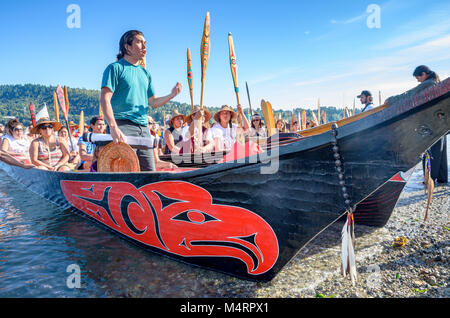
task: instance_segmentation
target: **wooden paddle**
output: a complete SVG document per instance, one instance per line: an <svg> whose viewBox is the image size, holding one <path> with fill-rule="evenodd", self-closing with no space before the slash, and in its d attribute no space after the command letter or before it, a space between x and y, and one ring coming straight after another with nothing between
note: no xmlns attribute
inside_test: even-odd
<svg viewBox="0 0 450 318"><path fill-rule="evenodd" d="M275 123L273 115L273 111L270 103L263 100L261 100L261 107L265 121L266 127L267 127L268 137L269 137L275 133Z"/></svg>
<svg viewBox="0 0 450 318"><path fill-rule="evenodd" d="M381 105L381 92L379 89L379 105Z"/></svg>
<svg viewBox="0 0 450 318"><path fill-rule="evenodd" d="M252 120L253 113L252 110L251 102L250 98L248 85L246 81L246 88L249 104L250 116L250 120Z"/></svg>
<svg viewBox="0 0 450 318"><path fill-rule="evenodd" d="M306 129L307 115L306 110L303 110L302 113L302 130L305 130Z"/></svg>
<svg viewBox="0 0 450 318"><path fill-rule="evenodd" d="M53 102L55 118L57 122L60 122L59 115L59 110L58 103L57 99L56 92L53 92Z"/></svg>
<svg viewBox="0 0 450 318"><path fill-rule="evenodd" d="M205 18L203 34L202 38L200 51L201 59L201 89L200 108L203 109L204 88L206 71L210 54L210 15L208 11Z"/></svg>
<svg viewBox="0 0 450 318"><path fill-rule="evenodd" d="M84 133L84 124L85 126L84 117L84 112L82 109L80 113L79 128L80 136L82 137Z"/></svg>
<svg viewBox="0 0 450 318"><path fill-rule="evenodd" d="M64 92L60 85L58 85L56 91L59 103L61 110L62 110L69 136L70 144L71 142L72 149L76 149L75 148L73 144L72 137L69 124L68 117L68 108L65 103L66 98L68 103L67 90L66 86L64 90Z"/></svg>
<svg viewBox="0 0 450 318"><path fill-rule="evenodd" d="M35 108L35 106L31 103L30 102L29 107L31 118L32 124L34 128L36 125Z"/></svg>
<svg viewBox="0 0 450 318"><path fill-rule="evenodd" d="M233 80L234 88L238 105L240 104L239 93L238 81L237 64L232 35L230 32L228 35L229 52L230 64L230 66ZM242 128L242 118L240 113L238 113L238 116L239 128Z"/></svg>
<svg viewBox="0 0 450 318"><path fill-rule="evenodd" d="M353 117L356 113L356 109L355 102L355 98L353 101Z"/></svg>
<svg viewBox="0 0 450 318"><path fill-rule="evenodd" d="M101 104L101 99L99 96L99 111L98 116L99 118L103 118L103 114Z"/></svg>
<svg viewBox="0 0 450 318"><path fill-rule="evenodd" d="M320 122L321 118L320 103L320 97L318 100L318 111L317 115L318 121L318 125L319 125L322 123Z"/></svg>
<svg viewBox="0 0 450 318"><path fill-rule="evenodd" d="M194 110L193 91L193 75L192 66L190 49L188 47L187 52L187 76L189 88L191 103L192 113Z"/></svg>
<svg viewBox="0 0 450 318"><path fill-rule="evenodd" d="M317 125L315 126L319 126L320 125L316 115L314 111L312 111L313 122Z"/></svg>

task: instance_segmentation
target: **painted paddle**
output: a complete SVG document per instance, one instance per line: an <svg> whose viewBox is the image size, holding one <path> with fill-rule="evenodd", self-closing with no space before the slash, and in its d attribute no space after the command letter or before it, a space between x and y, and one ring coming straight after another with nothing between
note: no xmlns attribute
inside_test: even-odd
<svg viewBox="0 0 450 318"><path fill-rule="evenodd" d="M238 81L237 64L232 35L230 32L228 35L229 52L230 64L230 66L233 80L234 88L238 105L240 104L239 93ZM241 114L238 113L238 117L239 127L242 128L242 119Z"/></svg>
<svg viewBox="0 0 450 318"><path fill-rule="evenodd" d="M321 114L322 119L322 123L325 124L327 123L326 114L325 110L324 112L323 110Z"/></svg>
<svg viewBox="0 0 450 318"><path fill-rule="evenodd" d="M35 106L31 103L30 102L29 107L31 118L32 124L34 128L36 125L35 108Z"/></svg>
<svg viewBox="0 0 450 318"><path fill-rule="evenodd" d="M307 115L306 110L303 110L302 113L302 122L301 120L302 126L302 130L305 130L306 129Z"/></svg>
<svg viewBox="0 0 450 318"><path fill-rule="evenodd" d="M203 108L204 88L206 71L210 54L210 15L208 11L205 18L203 34L202 38L200 51L201 57L201 91L200 106L202 110Z"/></svg>
<svg viewBox="0 0 450 318"><path fill-rule="evenodd" d="M265 122L267 128L268 136L269 137L274 134L275 130L275 123L274 121L272 109L270 103L263 100L261 100L261 107L263 114Z"/></svg>
<svg viewBox="0 0 450 318"><path fill-rule="evenodd" d="M249 92L249 90L247 82L246 83L246 87L247 95L249 103L250 117L250 121L252 116L253 115L251 103Z"/></svg>
<svg viewBox="0 0 450 318"><path fill-rule="evenodd" d="M84 119L84 112L82 109L80 113L79 126L79 132L82 137L84 133L84 128L85 124Z"/></svg>
<svg viewBox="0 0 450 318"><path fill-rule="evenodd" d="M318 100L318 111L317 115L318 121L318 125L322 124L321 123L320 121L321 119L320 104L320 97Z"/></svg>
<svg viewBox="0 0 450 318"><path fill-rule="evenodd" d="M61 110L62 110L69 136L70 144L71 142L72 149L76 149L75 148L73 144L72 137L69 124L68 117L67 107L66 104L65 99L67 96L67 90L65 86L65 90L64 92L60 85L57 86L57 91L56 91L59 103ZM67 100L68 102L68 97Z"/></svg>
<svg viewBox="0 0 450 318"><path fill-rule="evenodd" d="M60 122L59 115L59 110L58 103L57 99L56 92L53 92L53 102L55 118L57 122Z"/></svg>
<svg viewBox="0 0 450 318"><path fill-rule="evenodd" d="M193 91L193 75L192 66L190 49L188 47L187 52L187 77L189 88L191 103L192 113L194 110Z"/></svg>
<svg viewBox="0 0 450 318"><path fill-rule="evenodd" d="M99 97L99 111L98 116L99 118L103 118L103 114L101 104L101 97Z"/></svg>
<svg viewBox="0 0 450 318"><path fill-rule="evenodd" d="M68 93L67 88L68 87L64 86L64 97L66 108L67 116L69 113L69 106Z"/></svg>

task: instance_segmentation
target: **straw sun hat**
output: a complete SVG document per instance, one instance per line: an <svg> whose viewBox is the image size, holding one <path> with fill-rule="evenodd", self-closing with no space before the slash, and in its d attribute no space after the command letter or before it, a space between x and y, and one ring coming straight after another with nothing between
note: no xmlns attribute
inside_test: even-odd
<svg viewBox="0 0 450 318"><path fill-rule="evenodd" d="M232 108L227 105L223 105L219 111L215 113L214 118L216 122L219 122L220 120L220 112L225 111L230 111L231 113L231 119L232 121L236 120L237 114Z"/></svg>
<svg viewBox="0 0 450 318"><path fill-rule="evenodd" d="M194 115L201 110L200 106L195 106L194 111L186 118L186 122L189 124L193 121ZM212 117L211 113L208 111L206 107L205 106L203 110L204 112L204 122L209 122L209 121Z"/></svg>
<svg viewBox="0 0 450 318"><path fill-rule="evenodd" d="M111 142L103 148L100 152L97 164L97 172L140 172L140 167L138 158L135 152L128 144L121 142L116 144L113 142Z"/></svg>
<svg viewBox="0 0 450 318"><path fill-rule="evenodd" d="M62 124L56 121L53 121L48 118L44 117L42 118L40 118L36 124L37 125L30 130L31 134L38 134L39 132L40 127L45 124L52 124L53 126L54 131L58 131L62 126Z"/></svg>
<svg viewBox="0 0 450 318"><path fill-rule="evenodd" d="M173 122L175 118L181 116L183 118L183 122L186 122L187 118L186 116L180 113L177 110L173 110L172 113L171 120L170 118L169 125L171 127L173 127Z"/></svg>

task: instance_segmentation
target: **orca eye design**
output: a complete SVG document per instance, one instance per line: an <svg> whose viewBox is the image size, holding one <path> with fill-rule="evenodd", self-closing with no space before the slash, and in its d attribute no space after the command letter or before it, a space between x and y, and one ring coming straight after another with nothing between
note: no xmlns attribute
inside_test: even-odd
<svg viewBox="0 0 450 318"><path fill-rule="evenodd" d="M177 215L172 218L172 220L184 221L185 222L197 224L203 224L207 222L215 221L219 221L221 220L217 219L210 215L204 212L197 210L186 210L188 211L184 211Z"/></svg>

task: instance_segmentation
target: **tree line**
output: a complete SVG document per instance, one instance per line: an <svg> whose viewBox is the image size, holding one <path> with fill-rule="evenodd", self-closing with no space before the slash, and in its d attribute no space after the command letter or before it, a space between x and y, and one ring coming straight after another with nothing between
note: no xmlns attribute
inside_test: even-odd
<svg viewBox="0 0 450 318"><path fill-rule="evenodd" d="M0 122L5 123L12 117L19 119L25 126L31 123L29 108L30 103L34 104L36 113L46 105L51 119L55 119L53 96L53 92L56 91L56 86L48 86L36 84L25 84L21 85L0 85ZM78 88L72 88L68 87L69 111L69 120L79 123L80 112L83 110L86 123L89 123L90 118L99 114L99 103L100 91ZM191 114L191 105L186 103L180 103L175 101L171 101L162 107L155 109L149 109L149 113L159 125L163 125L163 119L165 114L167 123L173 109L177 109L181 113L187 115ZM292 110L284 110L278 109L273 105L275 118L280 118L290 122L293 112L296 120L298 119L298 115L305 109L307 114L308 119L312 119L312 112L314 111L317 117L317 109L312 110L300 107L297 107ZM321 106L321 110L326 113L326 117L328 122L342 119L344 115L344 109L331 106ZM213 116L221 107L210 107L206 106ZM249 111L247 105L243 105L244 112L248 117ZM258 107L255 111L262 115L262 110ZM60 121L64 120L61 110L60 112ZM357 108L356 113L361 111Z"/></svg>

